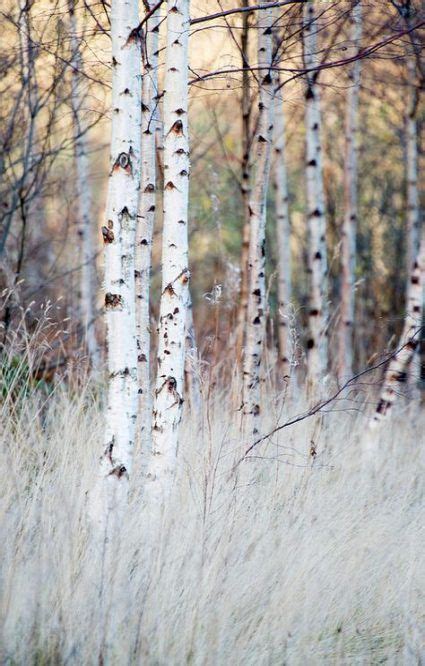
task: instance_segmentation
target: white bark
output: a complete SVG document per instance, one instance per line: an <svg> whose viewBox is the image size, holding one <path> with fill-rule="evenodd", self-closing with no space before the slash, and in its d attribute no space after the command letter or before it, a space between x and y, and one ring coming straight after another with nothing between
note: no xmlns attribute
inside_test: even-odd
<svg viewBox="0 0 425 666"><path fill-rule="evenodd" d="M322 167L321 136L321 120L320 97L317 81L317 72L312 72L306 75L305 112L306 136L306 165L308 244L308 270L310 277L309 335L307 346L308 382L310 387L317 387L327 371L327 260L325 202ZM304 5L304 27L303 34L304 62L307 69L317 66L317 40L316 3L312 1Z"/></svg>
<svg viewBox="0 0 425 666"><path fill-rule="evenodd" d="M419 92L416 77L416 58L413 52L408 58L407 62L410 100L406 123L407 163L407 250L406 254L408 271L418 251L420 220L420 209L418 187L418 127L417 114L419 103ZM412 395L415 395L421 371L421 356L419 346L413 356L409 370L409 381Z"/></svg>
<svg viewBox="0 0 425 666"><path fill-rule="evenodd" d="M141 187L139 210L136 232L135 277L136 299L136 315L138 378L138 438L143 458L151 449L152 399L150 377L150 282L152 242L155 217L156 195L156 136L159 116L158 107L158 45L160 18L159 9L148 20L146 27L146 37L143 53L142 120L142 133L141 144L142 164ZM155 5L155 1L148 2L150 10Z"/></svg>
<svg viewBox="0 0 425 666"><path fill-rule="evenodd" d="M358 108L360 87L361 59L353 63L349 74L350 84L347 95L345 130L344 200L345 206L342 231L341 262L342 273L341 278L341 306L339 332L338 363L338 375L340 379L346 379L353 375L353 338L355 295L356 240L358 210L357 193L358 171L357 167L358 147ZM351 49L353 57L359 52L362 28L361 5L360 0L354 6L351 16Z"/></svg>
<svg viewBox="0 0 425 666"><path fill-rule="evenodd" d="M242 15L241 47L242 87L241 109L242 113L242 140L241 179L242 211L243 217L242 237L241 260L240 264L241 276L239 300L236 321L236 345L237 361L241 360L246 327L249 276L248 265L250 226L249 206L250 190L251 115L250 73L247 68L249 64L249 38L250 34L249 21L249 13L245 11ZM249 0L241 0L241 7L249 6Z"/></svg>
<svg viewBox="0 0 425 666"><path fill-rule="evenodd" d="M81 263L80 288L80 311L84 337L88 355L94 370L99 368L99 351L96 338L94 309L95 295L95 255L93 239L91 209L91 191L89 181L89 163L87 139L81 117L83 94L82 84L83 80L83 64L80 52L77 24L75 12L75 0L69 0L68 5L70 21L71 67L72 74L71 85L72 96L71 100L73 116L75 167L76 177L75 198L78 220L77 228L79 240L77 251Z"/></svg>
<svg viewBox="0 0 425 666"><path fill-rule="evenodd" d="M107 220L103 232L105 244L105 301L109 374L107 406L105 417L105 446L102 458L102 475L109 481L108 490L110 506L114 506L126 497L135 436L137 405L137 365L135 319L134 252L136 220L140 185L141 95L141 54L140 41L135 31L139 23L138 0L112 0L111 13L112 55L112 128L110 170L108 191Z"/></svg>
<svg viewBox="0 0 425 666"><path fill-rule="evenodd" d="M275 108L274 131L275 135L274 148L274 177L276 220L277 266L278 280L277 284L278 298L278 335L279 357L281 372L284 377L289 377L291 369L290 362L292 353L291 346L291 337L289 329L289 307L291 299L291 255L290 238L291 234L287 177L285 154L285 116L281 92L275 96Z"/></svg>
<svg viewBox="0 0 425 666"><path fill-rule="evenodd" d="M372 430L389 414L398 394L398 388L406 381L408 366L419 344L423 307L423 292L425 284L425 231L423 230L418 254L411 268L404 326L397 349L400 350L390 362L384 378L382 390L377 407L369 425Z"/></svg>
<svg viewBox="0 0 425 666"><path fill-rule="evenodd" d="M254 158L252 168L252 190L249 204L250 222L249 267L249 284L243 381L243 416L247 431L257 432L260 414L260 369L262 360L266 325L265 239L266 217L266 204L270 170L274 106L273 77L270 71L260 69L259 84L259 114L256 135L254 139ZM258 39L258 67L267 67L272 65L272 35L273 13L272 9L258 11L257 27Z"/></svg>
<svg viewBox="0 0 425 666"><path fill-rule="evenodd" d="M416 256L418 251L420 231L420 213L418 189L418 139L417 112L419 104L416 77L416 59L414 54L408 58L409 94L410 98L407 120L406 132L407 138L407 210L407 271L409 271Z"/></svg>
<svg viewBox="0 0 425 666"><path fill-rule="evenodd" d="M162 259L162 287L158 335L158 362L153 421L153 445L146 486L147 498L159 508L165 503L171 484L175 469L183 399L185 344L185 331L187 312L189 281L188 252L189 139L188 130L188 60L189 0L167 0L167 38L164 92L164 205Z"/></svg>

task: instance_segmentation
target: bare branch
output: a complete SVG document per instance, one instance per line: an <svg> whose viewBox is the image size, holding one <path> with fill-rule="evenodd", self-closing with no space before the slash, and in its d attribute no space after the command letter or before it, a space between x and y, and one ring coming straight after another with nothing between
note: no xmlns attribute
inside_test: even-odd
<svg viewBox="0 0 425 666"><path fill-rule="evenodd" d="M307 0L286 0L278 2L272 2L246 7L235 8L219 12L209 15L195 18L190 21L191 25L197 24L210 21L234 14L237 14L255 11L259 11L271 8L276 8L294 4L305 4Z"/></svg>
<svg viewBox="0 0 425 666"><path fill-rule="evenodd" d="M259 444L268 439L276 433L283 429L309 418L322 411L325 407L333 402L342 394L344 390L351 386L361 377L387 364L390 360L394 358L410 343L412 338L416 337L422 330L422 326L409 340L399 348L387 356L378 363L365 369L353 376L348 380L333 394L325 400L319 402L309 410L292 418L284 423L279 425L267 434L262 436L250 444L243 455L235 464L233 470L246 459L249 453Z"/></svg>

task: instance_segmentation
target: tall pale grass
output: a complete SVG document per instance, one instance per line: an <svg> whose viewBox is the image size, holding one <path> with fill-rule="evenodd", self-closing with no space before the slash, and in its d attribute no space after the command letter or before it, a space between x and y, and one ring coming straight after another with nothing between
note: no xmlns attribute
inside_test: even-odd
<svg viewBox="0 0 425 666"><path fill-rule="evenodd" d="M360 451L366 420L362 411L347 411L344 404L322 418L314 463L309 455L313 424L307 420L274 436L253 451L252 459L231 470L241 450L239 418L230 389L212 389L200 414L185 413L175 486L163 524L160 550L152 551L135 479L133 498L125 521L108 534L108 540L100 548L86 509L102 444L102 415L96 391L88 385L77 390L59 382L49 394L33 389L17 404L16 399L3 402L1 430L1 664L41 664L254 665L295 664L418 664L425 659L423 466L425 418L421 410L399 411L377 436L377 464L373 470L362 469ZM281 393L268 388L264 397L266 430L300 409L295 400L282 401Z"/></svg>

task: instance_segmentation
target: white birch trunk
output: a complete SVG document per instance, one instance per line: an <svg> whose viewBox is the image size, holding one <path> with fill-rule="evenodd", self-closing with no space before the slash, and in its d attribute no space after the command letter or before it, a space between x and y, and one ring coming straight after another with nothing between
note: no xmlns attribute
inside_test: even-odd
<svg viewBox="0 0 425 666"><path fill-rule="evenodd" d="M185 332L189 287L188 248L189 141L188 128L188 49L189 23L189 0L167 0L167 38L164 92L164 208L162 260L162 287L158 333L158 364L153 419L153 447L148 471L146 489L148 500L159 509L165 504L175 470L183 399L185 343Z"/></svg>
<svg viewBox="0 0 425 666"><path fill-rule="evenodd" d="M250 228L249 203L250 195L250 149L251 137L250 133L251 117L250 74L247 68L249 64L248 54L249 44L249 13L245 11L242 15L241 51L242 83L242 97L241 101L242 121L242 149L241 172L241 187L243 220L241 258L240 266L241 274L239 300L236 321L236 351L238 363L241 359L246 328L249 277L248 264ZM249 0L241 0L241 7L249 7Z"/></svg>
<svg viewBox="0 0 425 666"><path fill-rule="evenodd" d="M357 193L358 171L357 165L358 149L358 108L360 87L361 59L353 63L349 74L350 84L347 95L345 127L345 158L344 181L344 202L345 206L342 230L341 259L341 305L339 329L338 362L338 377L344 381L353 375L353 344L355 293L356 242L358 210ZM352 11L351 18L351 49L353 57L359 52L362 28L361 2L358 0Z"/></svg>
<svg viewBox="0 0 425 666"><path fill-rule="evenodd" d="M409 90L410 101L406 124L407 162L407 250L406 254L408 275L413 261L418 251L420 219L420 209L418 187L418 127L417 114L419 103L419 93L416 80L416 60L414 52L408 58L407 66L408 70ZM408 378L412 397L416 394L421 371L421 356L419 346L413 356L409 370Z"/></svg>
<svg viewBox="0 0 425 666"><path fill-rule="evenodd" d="M266 324L265 238L266 218L266 204L270 170L274 107L274 94L273 77L270 71L263 69L259 71L259 115L256 135L254 139L254 159L252 169L252 190L249 204L250 224L249 267L249 283L243 380L243 413L244 425L247 432L257 433L260 416L260 370L262 361ZM268 67L272 65L272 35L273 13L272 9L258 11L257 31L258 35L258 67Z"/></svg>
<svg viewBox="0 0 425 666"><path fill-rule="evenodd" d="M407 167L407 246L406 267L409 272L418 251L420 232L420 213L418 189L418 138L417 115L419 103L416 79L416 59L414 54L408 58L409 95L410 99L408 112L406 121Z"/></svg>
<svg viewBox="0 0 425 666"><path fill-rule="evenodd" d="M291 257L290 236L291 236L287 177L285 157L285 124L284 107L280 91L275 98L275 107L274 130L275 135L274 150L275 157L274 168L274 186L275 190L277 258L277 266L278 280L277 284L278 298L278 333L279 359L281 372L284 377L289 377L291 370L290 362L292 353L291 346L291 338L289 328L289 308L291 297Z"/></svg>
<svg viewBox="0 0 425 666"><path fill-rule="evenodd" d="M404 326L398 345L399 351L390 362L384 378L383 385L379 401L369 425L372 430L389 414L398 394L398 388L406 381L408 367L419 344L423 307L423 293L425 282L425 231L423 230L418 254L412 265L408 287L408 293Z"/></svg>
<svg viewBox="0 0 425 666"><path fill-rule="evenodd" d="M152 399L150 373L150 347L151 343L150 326L150 283L152 242L155 218L156 194L156 138L159 114L158 107L158 50L160 14L158 9L148 20L146 27L146 37L143 54L142 117L142 134L141 143L142 165L140 202L136 233L135 269L137 352L138 380L138 440L143 459L151 449ZM156 2L151 1L147 4L151 10Z"/></svg>
<svg viewBox="0 0 425 666"><path fill-rule="evenodd" d="M89 181L89 163L87 139L81 119L81 111L83 98L82 81L82 70L83 64L79 48L79 42L75 9L75 0L69 0L68 5L70 20L71 68L72 73L71 84L71 101L73 116L75 168L76 176L75 198L78 220L77 230L79 239L78 248L78 257L82 265L80 277L80 312L84 338L88 355L94 370L99 368L99 350L96 338L94 309L95 297L95 255L93 239L91 208L91 193Z"/></svg>
<svg viewBox="0 0 425 666"><path fill-rule="evenodd" d="M108 394L105 418L105 443L101 469L103 477L107 482L107 496L110 508L120 506L127 496L128 480L131 469L136 426L137 404L137 356L136 349L134 259L135 233L140 184L141 96L141 54L140 41L136 31L139 21L138 0L112 0L111 13L112 55L112 136L106 225L103 229L105 248L105 304L107 331L108 365Z"/></svg>
<svg viewBox="0 0 425 666"><path fill-rule="evenodd" d="M306 135L306 168L308 247L308 270L310 277L309 336L307 344L308 382L310 388L317 387L327 371L327 258L325 200L322 167L321 138L321 120L320 97L317 81L317 71L306 74L305 113ZM312 0L304 6L304 27L303 34L304 62L307 69L317 66L317 44L316 5Z"/></svg>

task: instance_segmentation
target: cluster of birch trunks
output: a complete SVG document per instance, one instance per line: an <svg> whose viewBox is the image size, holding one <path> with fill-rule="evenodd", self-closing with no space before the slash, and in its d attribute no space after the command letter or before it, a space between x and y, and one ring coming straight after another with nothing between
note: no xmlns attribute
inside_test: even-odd
<svg viewBox="0 0 425 666"><path fill-rule="evenodd" d="M112 488L127 486L136 446L143 456L147 492L161 505L175 468L184 397L186 338L193 338L188 247L190 151L188 108L188 45L191 26L189 0L169 0L165 3L145 0L146 16L140 17L138 0L111 0L112 65L111 154L106 218L102 229L105 252L104 302L107 324L108 389L102 474ZM243 183L245 226L243 235L241 300L235 342L243 369L242 428L248 437L260 431L262 411L260 393L266 334L266 203L270 180L275 186L278 254L279 360L284 376L291 377L291 338L288 309L291 299L290 217L285 156L285 102L279 62L279 37L276 33L282 7L290 2L269 2L254 7L257 48L255 79L259 91L254 139L250 147L244 146ZM310 0L303 3L303 30L306 165L305 178L308 236L309 301L307 355L307 384L312 394L320 394L330 366L328 276L326 235L327 227L321 141L322 114L318 81L322 65L318 64L317 23L320 3ZM341 244L342 265L338 344L338 378L342 382L353 375L353 341L356 256L358 104L363 53L361 0L353 0L350 9L350 52L346 58L350 81L346 96L344 214ZM397 395L397 385L404 380L418 343L422 315L425 260L425 235L420 231L417 183L417 126L418 92L415 74L415 55L413 47L409 62L410 75L407 162L409 203L406 224L409 241L409 283L407 288L405 325L396 351L388 365L378 406L372 418L374 424L387 414ZM162 271L157 358L152 363L149 306L151 252L157 195L156 142L161 141L163 150L163 186ZM159 32L163 24L166 30L164 89L159 91L158 72ZM246 2L242 2L242 71L246 83L247 44ZM84 191L85 170L84 147L79 140L75 143L81 166L79 188ZM94 338L86 339L93 362L97 364ZM241 102L245 121L251 112L247 95ZM88 322L92 316L87 295L84 316ZM80 195L82 224L87 202ZM409 18L405 12L406 31L409 35ZM275 167L270 173L273 154ZM75 99L79 96L76 80Z"/></svg>

